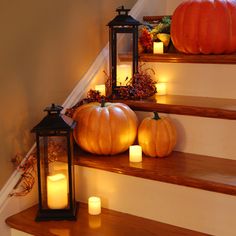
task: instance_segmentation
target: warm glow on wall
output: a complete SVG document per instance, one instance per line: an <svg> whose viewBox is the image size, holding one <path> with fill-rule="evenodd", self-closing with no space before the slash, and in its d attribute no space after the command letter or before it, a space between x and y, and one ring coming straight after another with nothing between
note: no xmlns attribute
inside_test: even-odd
<svg viewBox="0 0 236 236"><path fill-rule="evenodd" d="M100 96L101 95L105 96L106 94L106 89L105 84L101 84L99 85L95 85L95 90L100 92Z"/></svg>
<svg viewBox="0 0 236 236"><path fill-rule="evenodd" d="M166 95L167 93L167 83L163 82L158 82L157 84L156 82L157 95Z"/></svg>
<svg viewBox="0 0 236 236"><path fill-rule="evenodd" d="M132 76L132 70L131 65L125 64L121 64L123 65L118 65L117 68L117 86L125 86L127 82L127 77L129 80Z"/></svg>

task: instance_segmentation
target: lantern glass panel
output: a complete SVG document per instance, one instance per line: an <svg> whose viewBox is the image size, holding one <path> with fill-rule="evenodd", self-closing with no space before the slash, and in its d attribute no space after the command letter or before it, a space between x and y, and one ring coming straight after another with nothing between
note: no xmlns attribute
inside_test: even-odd
<svg viewBox="0 0 236 236"><path fill-rule="evenodd" d="M39 142L41 161L40 165L41 174L40 176L42 196L42 209L69 209L69 203L68 194L69 190L68 165L68 147L67 142L68 144L67 136L39 136Z"/></svg>
<svg viewBox="0 0 236 236"><path fill-rule="evenodd" d="M117 47L116 61L117 59L116 68L116 86L126 86L128 81L132 76L133 72L132 69L133 59L133 33L117 33L117 44L116 49ZM130 61L122 61L121 62L120 57L123 54L129 54L131 57Z"/></svg>

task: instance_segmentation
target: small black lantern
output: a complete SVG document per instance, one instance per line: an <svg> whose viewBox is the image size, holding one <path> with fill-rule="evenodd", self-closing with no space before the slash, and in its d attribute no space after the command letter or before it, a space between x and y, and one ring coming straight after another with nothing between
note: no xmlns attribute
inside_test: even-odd
<svg viewBox="0 0 236 236"><path fill-rule="evenodd" d="M138 72L138 26L142 24L127 13L131 10L129 9L125 9L123 6L115 10L119 13L113 20L108 23L109 29L109 57L111 84L111 88L108 89L108 96L112 94L117 94L117 89L122 86L126 86L127 78L131 78L134 74ZM128 60L123 60L122 53L128 55Z"/></svg>
<svg viewBox="0 0 236 236"><path fill-rule="evenodd" d="M60 113L63 107L53 104L45 109L48 114L44 117L42 121L31 130L36 133L37 157L38 185L39 206L38 213L36 217L36 221L51 220L76 220L76 203L75 198L74 175L73 139L72 132L76 123L70 118Z"/></svg>

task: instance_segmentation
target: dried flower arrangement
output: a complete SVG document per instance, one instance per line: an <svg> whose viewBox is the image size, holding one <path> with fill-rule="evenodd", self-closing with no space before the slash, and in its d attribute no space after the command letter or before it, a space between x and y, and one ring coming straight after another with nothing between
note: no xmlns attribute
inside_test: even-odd
<svg viewBox="0 0 236 236"><path fill-rule="evenodd" d="M24 196L29 193L32 189L34 185L35 181L36 169L36 162L37 160L35 150L23 161L23 156L19 154L16 154L14 158L12 158L12 162L17 166L17 171L21 173L21 177L20 178L14 187L12 191L9 195L10 197L15 196Z"/></svg>
<svg viewBox="0 0 236 236"><path fill-rule="evenodd" d="M72 117L74 112L76 108L82 105L87 103L94 102L109 101L117 99L121 99L125 100L130 99L141 99L153 96L156 92L157 92L155 84L158 83L152 78L151 74L155 75L155 71L151 68L149 68L143 69L144 64L143 64L139 66L138 73L137 73L131 78L127 78L126 86L121 86L116 88L116 93L111 95L110 97L105 96L100 94L100 92L92 89L88 91L87 97L83 99L70 108L66 110L66 115ZM106 74L108 73L104 72L107 78L106 85L106 87L109 87L111 83L111 78Z"/></svg>
<svg viewBox="0 0 236 236"><path fill-rule="evenodd" d="M29 193L32 189L34 185L37 171L36 168L37 159L36 150L34 149L23 161L23 155L17 153L13 159L12 157L12 161L16 167L18 172L22 174L19 180L14 187L12 191L9 195L10 197L15 196L24 196ZM57 160L55 157L61 155L65 154L65 152L64 145L57 144L59 143L52 140L50 140L48 144L48 150L49 162L53 162Z"/></svg>

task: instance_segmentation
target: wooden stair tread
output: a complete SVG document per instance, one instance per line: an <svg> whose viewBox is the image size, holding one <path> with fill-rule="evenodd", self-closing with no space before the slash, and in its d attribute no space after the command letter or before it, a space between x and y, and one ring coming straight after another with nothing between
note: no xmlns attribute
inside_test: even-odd
<svg viewBox="0 0 236 236"><path fill-rule="evenodd" d="M236 64L236 54L220 55L197 55L185 54L177 52L173 53L155 54L150 53L148 54L140 54L140 60L146 62L160 62L179 63L190 63L219 64Z"/></svg>
<svg viewBox="0 0 236 236"><path fill-rule="evenodd" d="M121 102L127 104L131 109L139 111L156 111L166 113L195 116L215 118L228 119L236 120L236 99L217 98L205 97L190 96L176 95L157 95L150 98L145 99L141 100L116 100L116 102Z"/></svg>
<svg viewBox="0 0 236 236"><path fill-rule="evenodd" d="M143 156L143 160L142 163L129 163L128 153L124 153L113 156L92 155L77 148L75 154L76 152L75 164L82 166L94 168L121 174L123 174L153 180L191 187L232 195L236 195L236 161L232 160L207 156L177 152L173 152L170 156L163 158L155 158Z"/></svg>
<svg viewBox="0 0 236 236"><path fill-rule="evenodd" d="M6 219L6 223L13 228L37 236L77 236L81 235L86 236L117 236L124 235L147 236L185 236L199 236L208 235L202 233L178 227L143 218L103 208L101 214L97 216L88 215L87 204L80 203L80 204L77 216L77 221L59 221L35 222L35 218L37 210L37 206L34 206L26 210L12 216Z"/></svg>
<svg viewBox="0 0 236 236"><path fill-rule="evenodd" d="M236 54L227 54L215 55L209 54L211 55L202 55L186 54L175 51L171 52L162 54L142 53L139 56L139 60L142 62L155 62L176 63L195 63L214 64L236 64ZM118 58L122 61L130 61L131 59L131 55L129 54L120 54Z"/></svg>

